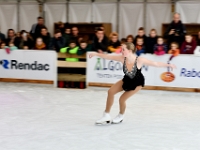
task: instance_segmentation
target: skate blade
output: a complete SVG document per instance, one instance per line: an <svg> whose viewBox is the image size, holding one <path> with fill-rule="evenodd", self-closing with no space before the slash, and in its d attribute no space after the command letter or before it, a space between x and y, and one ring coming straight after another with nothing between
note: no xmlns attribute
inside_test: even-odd
<svg viewBox="0 0 200 150"><path fill-rule="evenodd" d="M111 123L111 121L105 121L107 122L99 123L95 123L95 125L100 126L104 126L112 124Z"/></svg>
<svg viewBox="0 0 200 150"><path fill-rule="evenodd" d="M121 120L121 121L117 123L113 122L110 124L118 124L122 123L123 120Z"/></svg>

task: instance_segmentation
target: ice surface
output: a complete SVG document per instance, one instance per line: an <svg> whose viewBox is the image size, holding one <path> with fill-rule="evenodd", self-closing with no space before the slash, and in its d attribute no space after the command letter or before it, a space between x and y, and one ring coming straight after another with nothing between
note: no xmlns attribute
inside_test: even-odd
<svg viewBox="0 0 200 150"><path fill-rule="evenodd" d="M97 88L91 88L84 90L54 88L48 85L29 84L9 83L0 83L0 150L200 150L200 93L186 93L176 92L154 91L149 91L143 90L130 98L127 102L127 109L123 123L117 125L99 126L94 125L94 122L101 117L104 109L107 93L107 89ZM111 116L114 117L118 114L118 99L121 93L116 95L115 103L112 109Z"/></svg>

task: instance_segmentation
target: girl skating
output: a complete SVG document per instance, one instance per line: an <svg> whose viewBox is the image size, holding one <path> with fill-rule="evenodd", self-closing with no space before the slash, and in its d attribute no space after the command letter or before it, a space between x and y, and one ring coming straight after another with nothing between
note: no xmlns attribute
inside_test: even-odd
<svg viewBox="0 0 200 150"><path fill-rule="evenodd" d="M172 69L176 66L172 64L168 64L160 62L151 61L145 58L141 57L139 57L135 54L136 52L135 46L131 43L126 43L122 45L122 55L116 55L104 54L93 52L89 54L89 57L97 56L106 59L118 61L124 64L123 65L124 78L113 85L108 91L107 101L105 110L102 118L96 121L96 124L112 123L116 124L122 122L123 120L126 107L126 100L133 95L139 91L144 85L144 77L142 73L141 74L141 69L143 65L146 65L158 67L168 67ZM109 114L114 101L114 95L119 92L122 92L120 91L125 91L121 96L119 100L119 104L120 108L119 114L112 120L110 114Z"/></svg>

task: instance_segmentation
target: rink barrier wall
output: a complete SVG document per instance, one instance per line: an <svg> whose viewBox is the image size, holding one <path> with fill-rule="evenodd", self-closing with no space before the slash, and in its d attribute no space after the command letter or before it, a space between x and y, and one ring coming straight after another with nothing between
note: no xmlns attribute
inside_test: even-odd
<svg viewBox="0 0 200 150"><path fill-rule="evenodd" d="M4 50L0 50L0 81L3 82L19 82L34 83L49 84L53 84L56 88L57 86L57 55L55 51L39 50L18 50L12 51L11 50L9 54Z"/></svg>
<svg viewBox="0 0 200 150"><path fill-rule="evenodd" d="M182 91L185 92L200 92L200 70L199 66L200 62L200 57L193 55L180 55L174 58L168 63L174 64L178 67L172 71L170 71L169 68L159 68L148 66L142 66L142 72L145 78L145 87L142 89L157 90ZM123 73L123 66L121 63L96 57L91 58L87 60L87 78L88 86L110 87L111 86L118 81L123 78L124 74ZM167 63L172 55L166 54L162 56L158 56L150 54L144 54L140 57L144 57L150 60Z"/></svg>
<svg viewBox="0 0 200 150"><path fill-rule="evenodd" d="M66 58L71 58L86 59L86 54L82 55L71 54L63 53L58 53L57 55L58 59L63 58L64 58L64 60L58 60L57 63L57 67L64 68L85 68L85 70L87 66L87 62L69 62L65 61L65 57ZM86 83L87 86L86 79L86 75L80 74L76 74L62 73L58 73L58 82L60 82L61 80L61 82L65 81L70 82L77 82Z"/></svg>
<svg viewBox="0 0 200 150"><path fill-rule="evenodd" d="M200 88L184 88L174 87L170 87L154 86L145 86L141 89L148 90L157 90L172 91L187 92L200 92ZM115 84L98 83L94 83L90 82L89 81L88 86L101 87L107 87L109 88L113 85Z"/></svg>

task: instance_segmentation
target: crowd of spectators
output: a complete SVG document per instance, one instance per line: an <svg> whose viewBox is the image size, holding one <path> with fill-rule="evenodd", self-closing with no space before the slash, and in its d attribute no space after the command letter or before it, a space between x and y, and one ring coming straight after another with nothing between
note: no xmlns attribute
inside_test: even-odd
<svg viewBox="0 0 200 150"><path fill-rule="evenodd" d="M37 17L37 23L32 25L30 32L23 30L17 33L12 29L8 29L6 36L0 32L0 49L5 49L9 47L12 50L22 49L27 50L54 50L57 52L75 54L81 55L89 51L95 51L101 53L105 52L112 53L121 53L121 45L125 42L130 42L134 44L137 50L135 54L140 55L143 53L148 53L158 55L162 55L167 53L172 54L176 56L179 54L193 54L195 49L197 45L200 45L200 31L198 34L198 38L195 39L191 34L187 33L185 27L181 21L179 13L174 13L173 20L170 24L163 37L158 35L156 29L151 29L147 37L145 33L145 29L141 26L138 30L138 33L135 37L131 34L126 37L119 40L119 35L115 32L110 33L109 37L106 36L104 32L104 28L100 27L96 29L93 40L89 42L79 35L79 29L76 27L69 28L69 27L64 25L61 21L57 30L56 28L54 35L51 36L47 28L44 23L44 19L41 17ZM66 58L66 61L77 61L74 59Z"/></svg>

